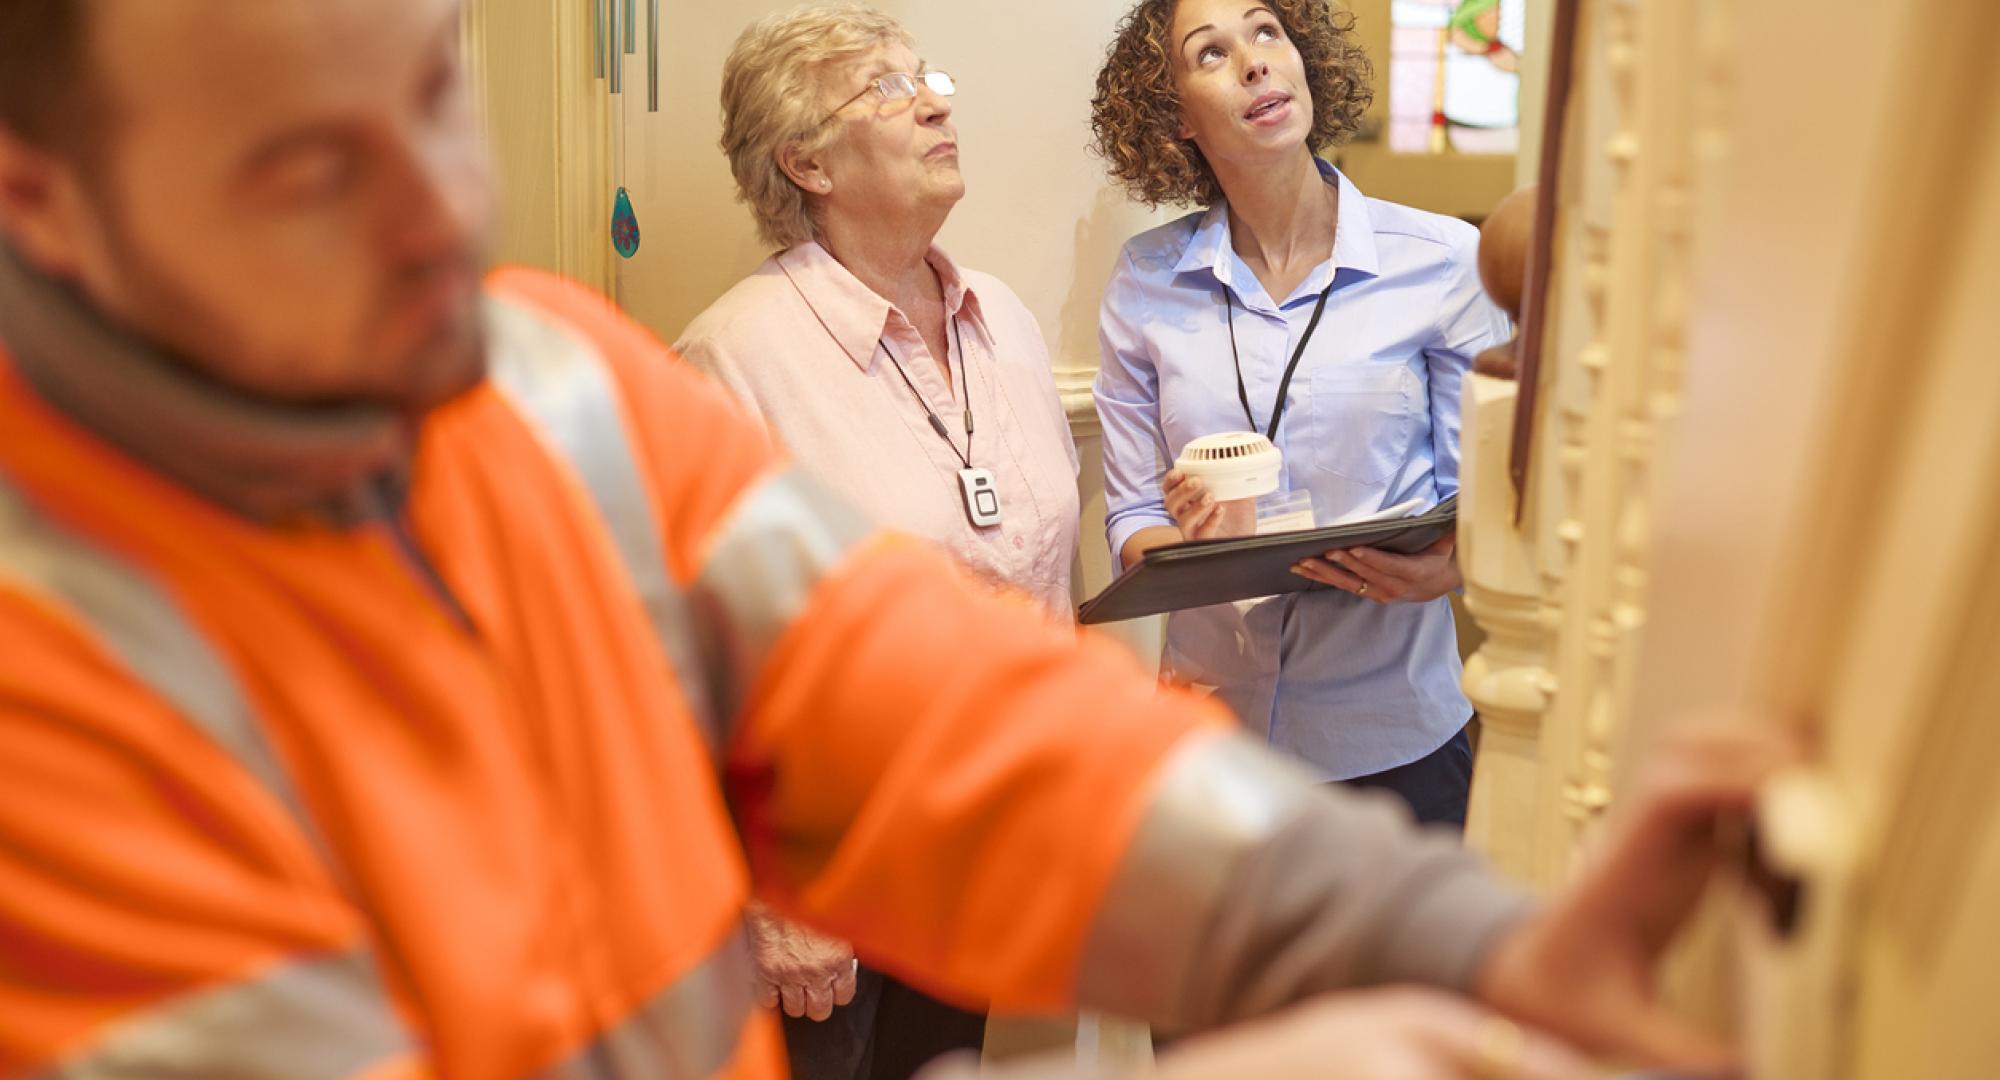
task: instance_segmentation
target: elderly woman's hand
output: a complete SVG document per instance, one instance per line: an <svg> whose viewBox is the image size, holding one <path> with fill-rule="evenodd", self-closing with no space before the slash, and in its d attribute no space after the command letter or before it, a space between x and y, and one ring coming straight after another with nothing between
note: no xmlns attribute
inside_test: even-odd
<svg viewBox="0 0 2000 1080"><path fill-rule="evenodd" d="M1455 534L1449 534L1421 552L1409 556L1369 548L1358 548L1329 551L1324 558L1302 560L1292 568L1294 573L1378 603L1425 603L1460 588L1464 582L1455 559Z"/></svg>
<svg viewBox="0 0 2000 1080"><path fill-rule="evenodd" d="M820 936L785 920L760 905L753 905L748 919L760 1003L766 1007L782 1007L786 1015L824 1021L830 1016L833 1008L851 1003L855 994L857 973L854 952L846 943Z"/></svg>
<svg viewBox="0 0 2000 1080"><path fill-rule="evenodd" d="M1186 540L1200 540L1253 535L1256 527L1255 502L1250 499L1217 501L1199 478L1188 475L1177 469L1168 472L1163 481L1164 506Z"/></svg>

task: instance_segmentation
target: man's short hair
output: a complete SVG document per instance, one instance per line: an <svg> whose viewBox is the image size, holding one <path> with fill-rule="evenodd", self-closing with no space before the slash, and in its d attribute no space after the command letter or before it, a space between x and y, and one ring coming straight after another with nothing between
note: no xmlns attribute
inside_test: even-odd
<svg viewBox="0 0 2000 1080"><path fill-rule="evenodd" d="M0 127L33 146L54 152L77 153L89 150L100 120L94 86L87 72L86 16L88 0L0 0Z"/></svg>

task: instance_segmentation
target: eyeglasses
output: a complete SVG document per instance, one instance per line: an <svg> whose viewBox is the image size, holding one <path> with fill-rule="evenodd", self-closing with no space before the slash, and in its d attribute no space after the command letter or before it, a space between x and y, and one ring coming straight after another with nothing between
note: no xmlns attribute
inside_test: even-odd
<svg viewBox="0 0 2000 1080"><path fill-rule="evenodd" d="M950 97L956 92L955 80L945 72L930 70L915 75L901 72L885 74L871 81L863 90L834 109L827 116L828 121L853 103L872 92L879 94L885 103L911 99L917 96L919 81L939 97Z"/></svg>

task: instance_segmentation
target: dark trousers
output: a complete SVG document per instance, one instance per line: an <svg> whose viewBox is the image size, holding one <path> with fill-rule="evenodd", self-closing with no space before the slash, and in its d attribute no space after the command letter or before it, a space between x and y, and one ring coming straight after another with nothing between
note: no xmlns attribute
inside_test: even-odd
<svg viewBox="0 0 2000 1080"><path fill-rule="evenodd" d="M864 965L858 973L855 999L847 1006L837 1007L827 1021L783 1017L783 1026L791 1072L795 1080L906 1080L938 1056L961 1050L980 1051L984 1042L985 1016L948 1005Z"/></svg>
<svg viewBox="0 0 2000 1080"><path fill-rule="evenodd" d="M1341 782L1351 788L1383 790L1396 794L1409 806L1420 824L1448 826L1462 832L1465 824L1473 766L1473 753L1468 724L1437 750L1415 762L1386 771Z"/></svg>

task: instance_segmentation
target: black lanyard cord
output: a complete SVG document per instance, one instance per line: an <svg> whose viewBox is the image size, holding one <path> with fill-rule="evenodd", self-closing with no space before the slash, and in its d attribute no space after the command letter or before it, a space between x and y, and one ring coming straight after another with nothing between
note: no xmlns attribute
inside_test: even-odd
<svg viewBox="0 0 2000 1080"><path fill-rule="evenodd" d="M955 315L950 322L959 357L960 376L959 385L964 398L963 420L967 436L966 450L961 454L944 424L915 385L890 348L885 338L880 340L880 344L910 391L924 411L931 427L946 443L967 469L973 468L972 461L974 422L966 363L966 356L958 320Z"/></svg>
<svg viewBox="0 0 2000 1080"><path fill-rule="evenodd" d="M1320 294L1310 320L1295 349L1284 371L1278 388L1272 416L1265 433L1267 438L1275 443L1278 426L1287 406L1289 385L1305 351L1319 324L1334 284L1330 282ZM1242 373L1233 321L1234 309L1233 298L1229 286L1224 285L1223 290L1227 311L1229 334L1238 393L1245 417L1253 431L1257 427L1250 405Z"/></svg>

